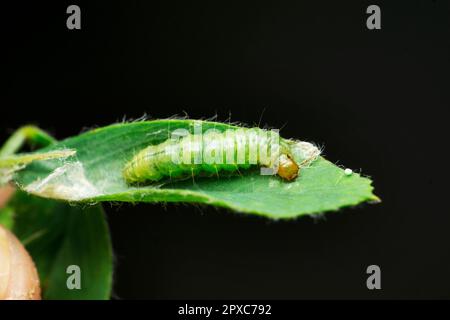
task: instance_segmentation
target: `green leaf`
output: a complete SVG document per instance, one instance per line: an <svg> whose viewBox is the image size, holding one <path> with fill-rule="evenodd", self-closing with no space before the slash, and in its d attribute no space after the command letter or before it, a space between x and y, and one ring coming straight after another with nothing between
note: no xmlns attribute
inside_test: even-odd
<svg viewBox="0 0 450 320"><path fill-rule="evenodd" d="M14 224L14 212L13 208L7 206L0 209L0 225L1 225L7 229L11 230Z"/></svg>
<svg viewBox="0 0 450 320"><path fill-rule="evenodd" d="M14 219L12 230L25 246L33 258L38 270L45 299L106 299L110 297L112 282L112 251L108 228L100 205L91 206L84 208L72 206L66 203L50 200L28 195L23 192L17 192L8 205L8 212L3 209L0 213L0 221L4 214L13 215ZM70 264L80 266L81 274L81 289L69 290L66 284L67 279L71 274L66 274L67 268Z"/></svg>
<svg viewBox="0 0 450 320"><path fill-rule="evenodd" d="M36 127L31 125L27 125L20 128L12 134L4 144L0 150L0 158L1 158L15 154L26 142L32 146L40 146L38 147L46 146L52 144L57 141L47 133Z"/></svg>
<svg viewBox="0 0 450 320"><path fill-rule="evenodd" d="M44 299L106 299L110 297L112 282L112 253L109 233L102 209L100 205L90 207L84 210L78 207L72 207L67 204L28 195L19 190L7 205L0 210L0 224L13 231L20 239L34 258L41 280ZM8 182L11 175L33 161L65 158L75 154L75 150L52 150L45 152L40 151L32 154L15 154L26 143L36 147L51 145L57 141L45 132L33 126L26 126L17 130L6 142L0 150L0 182ZM80 278L81 290L69 290L66 283L70 275L66 271L69 265L79 266L82 273Z"/></svg>
<svg viewBox="0 0 450 320"><path fill-rule="evenodd" d="M97 129L57 143L41 151L45 152L56 150L76 150L76 156L65 159L34 162L15 176L16 182L26 191L39 196L76 202L121 201L134 202L195 202L229 208L241 212L263 215L272 218L291 218L307 214L316 214L379 199L372 193L371 181L355 173L347 177L343 170L321 157L307 168L303 168L299 177L293 182L289 183L282 181L276 176L263 176L255 171L247 171L238 176L215 178L201 178L164 184L135 187L127 185L122 176L123 167L137 152L151 144L158 144L168 139L174 129L183 128L193 131L195 125L201 123L203 132L212 128L221 131L237 127L221 123L189 120L157 120L113 125Z"/></svg>
<svg viewBox="0 0 450 320"><path fill-rule="evenodd" d="M76 152L73 150L55 150L42 153L38 153L22 154L5 157L0 157L0 168L5 168L17 166L24 165L28 164L34 161L45 160L53 159L66 158L75 154Z"/></svg>
<svg viewBox="0 0 450 320"><path fill-rule="evenodd" d="M42 153L27 153L16 155L1 157L0 160L0 186L6 185L12 178L15 172L20 171L25 165L29 164L34 161L53 159L61 159L66 158L75 154L75 150L55 150L51 151Z"/></svg>

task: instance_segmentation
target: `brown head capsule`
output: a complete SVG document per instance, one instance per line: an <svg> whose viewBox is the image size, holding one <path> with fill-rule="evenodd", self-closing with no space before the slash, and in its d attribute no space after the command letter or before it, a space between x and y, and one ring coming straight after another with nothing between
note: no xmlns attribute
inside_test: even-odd
<svg viewBox="0 0 450 320"><path fill-rule="evenodd" d="M279 158L278 170L277 174L282 178L288 181L291 181L295 179L298 175L299 171L299 167L296 162L287 155L285 154L281 154Z"/></svg>

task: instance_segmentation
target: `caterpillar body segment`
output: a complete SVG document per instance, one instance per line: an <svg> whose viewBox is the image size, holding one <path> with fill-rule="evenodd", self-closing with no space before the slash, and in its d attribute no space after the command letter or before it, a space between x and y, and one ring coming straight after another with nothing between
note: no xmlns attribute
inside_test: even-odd
<svg viewBox="0 0 450 320"><path fill-rule="evenodd" d="M154 182L164 179L179 179L197 176L218 176L222 173L231 173L256 166L276 169L275 173L289 182L297 177L300 167L314 160L320 153L316 146L306 142L300 142L281 138L277 132L256 128L240 128L240 129L223 132L209 130L202 134L189 134L183 137L171 138L158 145L151 145L137 153L124 167L123 176L127 183L134 184L149 182ZM296 163L295 159L301 159L301 163Z"/></svg>

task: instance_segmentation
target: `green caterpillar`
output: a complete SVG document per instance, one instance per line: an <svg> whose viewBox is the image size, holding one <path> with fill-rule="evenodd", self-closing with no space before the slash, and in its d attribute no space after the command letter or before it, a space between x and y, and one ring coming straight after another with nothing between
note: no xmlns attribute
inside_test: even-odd
<svg viewBox="0 0 450 320"><path fill-rule="evenodd" d="M253 166L260 166L263 174L275 174L288 181L294 180L298 175L300 168L308 164L318 157L320 150L311 143L285 139L281 138L277 132L256 128L241 128L224 132L210 130L202 134L185 133L182 137L177 136L157 145L151 145L137 153L124 167L123 176L127 183L134 184L149 182L155 182L166 178L173 179L180 179L197 176L219 176L221 172L230 173L237 172L241 169L248 169Z"/></svg>

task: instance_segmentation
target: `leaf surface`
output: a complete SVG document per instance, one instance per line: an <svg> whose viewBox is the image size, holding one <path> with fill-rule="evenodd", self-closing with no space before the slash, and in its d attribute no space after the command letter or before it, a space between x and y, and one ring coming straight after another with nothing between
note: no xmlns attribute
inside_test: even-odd
<svg viewBox="0 0 450 320"><path fill-rule="evenodd" d="M362 202L379 200L372 192L371 180L354 173L348 177L343 170L321 157L308 167L302 169L299 177L293 182L282 181L276 176L264 176L257 170L243 171L240 175L215 178L197 178L189 180L137 187L128 185L122 175L123 166L139 151L151 144L158 144L168 139L173 130L182 128L193 132L195 126L201 125L203 131L213 128L220 131L236 128L235 126L214 122L190 120L158 120L118 124L93 130L59 142L39 151L75 150L77 154L68 158L33 162L15 176L16 182L25 190L38 196L75 202L98 202L103 201L124 202L192 202L218 206L241 212L261 215L273 218L292 218L307 214L316 214L358 204Z"/></svg>

